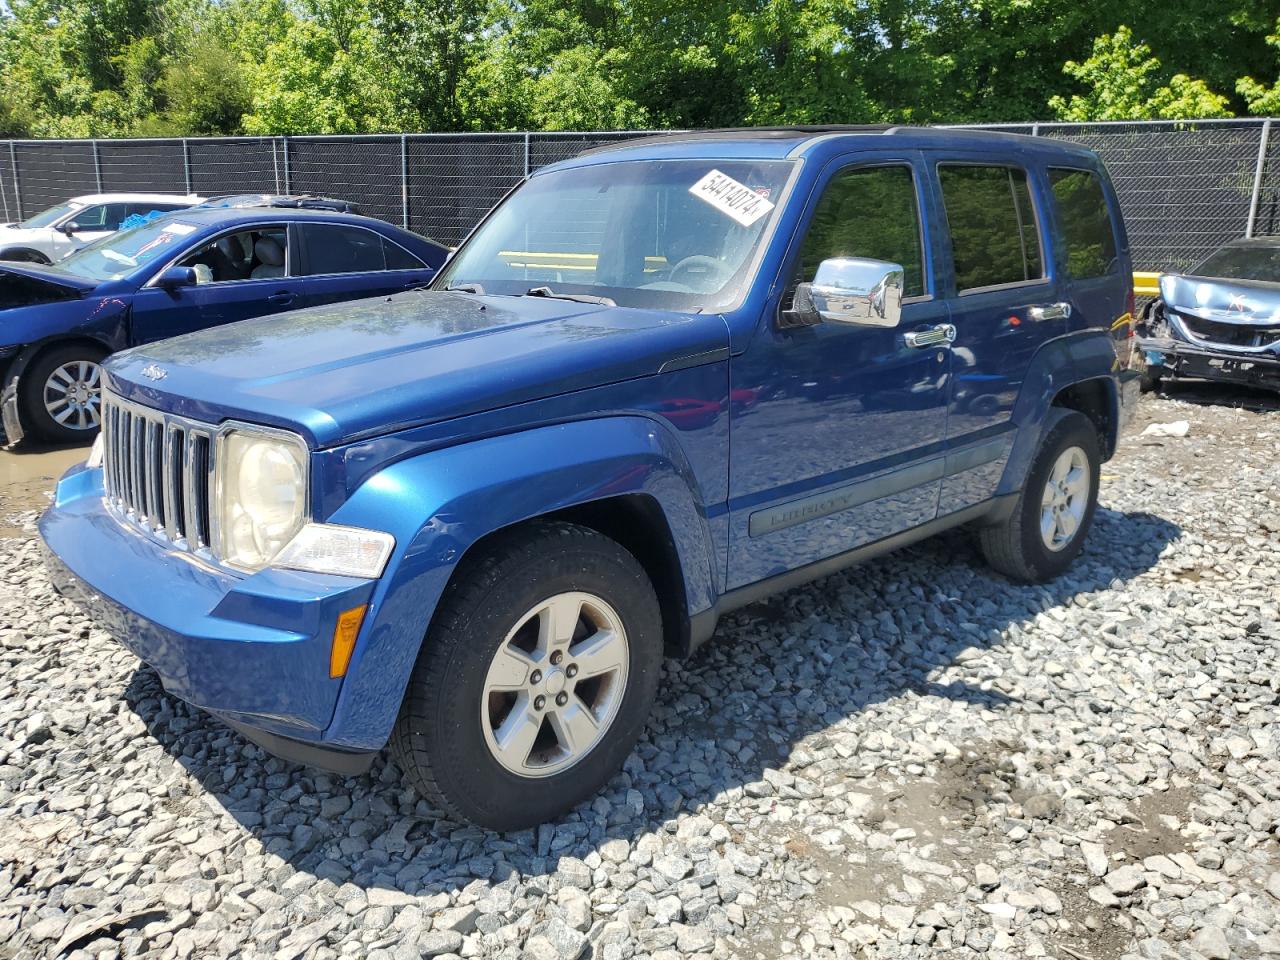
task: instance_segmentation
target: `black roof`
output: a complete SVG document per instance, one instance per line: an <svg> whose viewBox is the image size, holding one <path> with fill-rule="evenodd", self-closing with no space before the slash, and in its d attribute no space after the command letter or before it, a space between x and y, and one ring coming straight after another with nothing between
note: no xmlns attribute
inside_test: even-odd
<svg viewBox="0 0 1280 960"><path fill-rule="evenodd" d="M1006 139L1044 141L1026 134L961 127L940 127L883 123L873 124L839 124L793 125L706 129L671 132L656 132L648 137L643 135L583 150L578 156L586 156L639 145L726 140L802 141L816 137L834 134L876 134L885 135L927 132L930 136L963 138L975 134ZM1062 141L1052 141L1063 146L1070 146Z"/></svg>
<svg viewBox="0 0 1280 960"><path fill-rule="evenodd" d="M654 144L697 141L732 140L803 140L815 136L835 133L866 134L885 133L895 128L892 124L834 125L793 125L706 129L670 132L657 132L648 136L643 135L590 148L581 152L579 156L587 156L643 143Z"/></svg>

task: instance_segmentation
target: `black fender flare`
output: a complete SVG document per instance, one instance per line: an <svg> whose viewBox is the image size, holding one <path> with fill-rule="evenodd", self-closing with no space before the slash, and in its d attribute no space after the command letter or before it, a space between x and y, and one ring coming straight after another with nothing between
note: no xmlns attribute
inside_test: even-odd
<svg viewBox="0 0 1280 960"><path fill-rule="evenodd" d="M26 254L30 255L34 258L39 258L32 261L43 264L51 264L52 262L43 252L29 247L19 247L0 248L0 260L9 259L13 259L12 254Z"/></svg>

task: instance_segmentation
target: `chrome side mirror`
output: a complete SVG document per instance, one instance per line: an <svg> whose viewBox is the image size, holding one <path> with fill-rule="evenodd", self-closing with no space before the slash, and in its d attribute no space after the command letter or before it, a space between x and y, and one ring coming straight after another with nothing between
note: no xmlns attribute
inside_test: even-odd
<svg viewBox="0 0 1280 960"><path fill-rule="evenodd" d="M802 283L797 287L790 319L798 325L811 325L823 320L854 325L887 328L896 327L900 321L905 269L900 264L864 258L832 258L821 262L811 283Z"/></svg>

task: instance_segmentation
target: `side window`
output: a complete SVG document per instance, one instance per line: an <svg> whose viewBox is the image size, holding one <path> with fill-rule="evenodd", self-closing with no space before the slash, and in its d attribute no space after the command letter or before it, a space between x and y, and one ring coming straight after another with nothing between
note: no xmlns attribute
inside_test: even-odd
<svg viewBox="0 0 1280 960"><path fill-rule="evenodd" d="M182 209L182 207L170 204L140 203L129 203L126 208L128 217L135 216L152 217L178 209Z"/></svg>
<svg viewBox="0 0 1280 960"><path fill-rule="evenodd" d="M107 229L104 225L107 213L108 205L99 204L86 207L78 211L71 219L80 229L99 231Z"/></svg>
<svg viewBox="0 0 1280 960"><path fill-rule="evenodd" d="M320 224L304 223L299 229L306 254L306 265L301 275L325 275L384 270L385 266L382 236L364 228L332 224Z"/></svg>
<svg viewBox="0 0 1280 960"><path fill-rule="evenodd" d="M95 229L106 231L115 231L119 229L122 222L128 215L128 205L124 203L112 203L104 205L100 208L102 212L99 224Z"/></svg>
<svg viewBox="0 0 1280 960"><path fill-rule="evenodd" d="M383 246L385 261L385 269L391 270L426 269L426 265L421 262L418 258L392 241L383 238Z"/></svg>
<svg viewBox="0 0 1280 960"><path fill-rule="evenodd" d="M252 279L267 279L285 276L287 241L285 228L272 226L225 235L203 246L179 261L179 265L195 268L198 284L230 282Z"/></svg>
<svg viewBox="0 0 1280 960"><path fill-rule="evenodd" d="M1103 276L1114 271L1118 263L1113 225L1099 177L1091 171L1062 168L1049 168L1049 181L1054 198L1065 248L1065 264L1071 276L1080 279Z"/></svg>
<svg viewBox="0 0 1280 960"><path fill-rule="evenodd" d="M904 297L925 295L921 232L914 175L908 165L892 165L849 170L836 175L828 184L819 200L803 243L795 282L811 282L822 260L838 257L861 257L897 263L904 267Z"/></svg>
<svg viewBox="0 0 1280 960"><path fill-rule="evenodd" d="M1020 169L996 166L942 164L937 168L950 233L958 291L1038 280L1044 277L1039 230L1032 203L1026 172Z"/></svg>

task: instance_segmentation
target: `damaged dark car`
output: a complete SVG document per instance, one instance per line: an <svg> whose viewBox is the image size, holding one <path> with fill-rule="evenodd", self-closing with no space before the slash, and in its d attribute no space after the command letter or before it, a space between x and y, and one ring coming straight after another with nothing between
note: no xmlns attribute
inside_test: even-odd
<svg viewBox="0 0 1280 960"><path fill-rule="evenodd" d="M182 210L100 239L53 265L0 261L0 418L8 444L32 434L53 442L89 442L100 425L101 362L112 352L186 333L300 308L404 292L428 283L447 256L447 248L383 221L333 211L271 206L275 198L265 198L265 206Z"/></svg>
<svg viewBox="0 0 1280 960"><path fill-rule="evenodd" d="M1166 274L1160 278L1160 296L1147 305L1137 329L1139 349L1145 364L1143 387L1150 390L1164 380L1195 379L1222 381L1280 391L1280 237L1240 239L1225 245L1184 274Z"/></svg>

